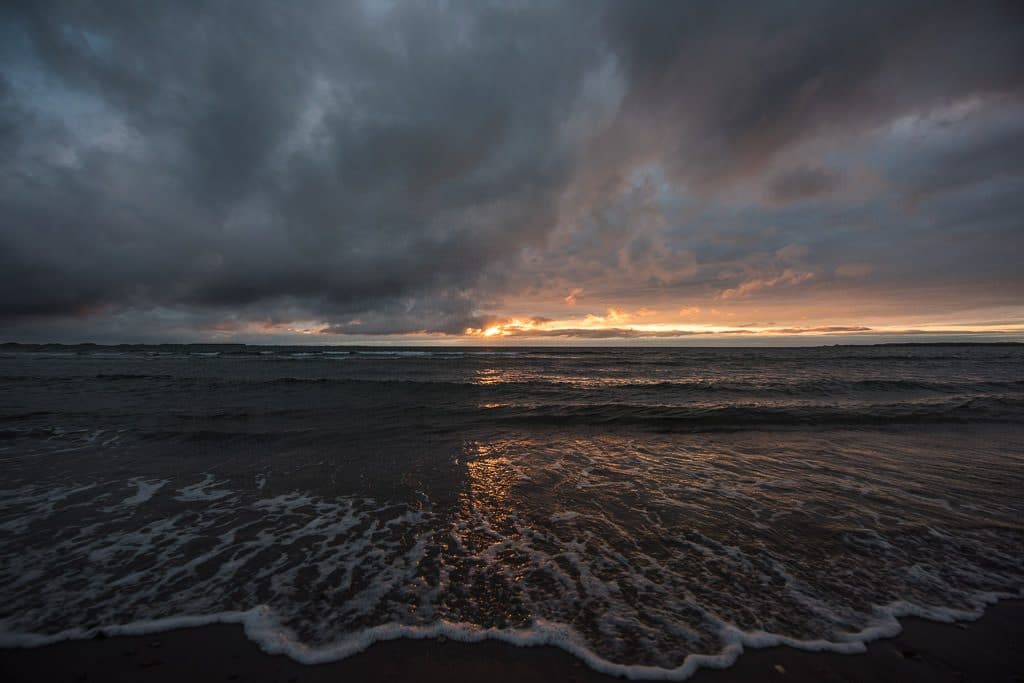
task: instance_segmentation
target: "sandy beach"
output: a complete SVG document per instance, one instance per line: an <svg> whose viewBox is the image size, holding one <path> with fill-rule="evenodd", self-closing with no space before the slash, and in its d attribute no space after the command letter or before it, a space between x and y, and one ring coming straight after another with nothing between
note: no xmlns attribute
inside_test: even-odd
<svg viewBox="0 0 1024 683"><path fill-rule="evenodd" d="M252 681L284 683L342 681L488 681L492 683L531 681L597 682L619 680L591 670L570 655L554 647L520 648L495 642L472 643L404 640L380 643L346 660L315 666L302 665L286 657L268 655L246 639L240 626L219 625L140 636L71 641L33 649L0 650L0 678L9 683L44 681ZM730 683L743 681L844 682L894 681L947 682L1024 682L1024 601L1014 600L993 605L978 621L946 624L911 618L902 621L904 629L899 636L870 643L865 654L849 655L809 652L783 647L746 651L734 666L724 670L700 670L690 680L699 683Z"/></svg>

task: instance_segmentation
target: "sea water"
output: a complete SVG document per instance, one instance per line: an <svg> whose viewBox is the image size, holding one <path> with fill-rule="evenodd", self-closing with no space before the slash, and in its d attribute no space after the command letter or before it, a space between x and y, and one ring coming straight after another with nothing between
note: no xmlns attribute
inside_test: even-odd
<svg viewBox="0 0 1024 683"><path fill-rule="evenodd" d="M727 666L745 647L781 644L843 652L859 652L866 640L898 632L897 616L916 615L943 620L975 617L993 599L1020 595L1024 584L1024 347L935 345L788 349L315 348L219 346L3 347L0 369L0 646L30 646L63 639L142 632L221 621L241 623L262 648L311 663L346 657L381 639L440 636L558 645L602 671L636 677L684 678L699 666Z"/></svg>

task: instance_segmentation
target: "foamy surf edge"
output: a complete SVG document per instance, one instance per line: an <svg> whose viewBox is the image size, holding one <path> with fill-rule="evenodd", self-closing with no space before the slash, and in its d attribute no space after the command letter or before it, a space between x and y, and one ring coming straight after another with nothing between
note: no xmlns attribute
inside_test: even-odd
<svg viewBox="0 0 1024 683"><path fill-rule="evenodd" d="M304 644L288 629L278 624L269 606L261 605L245 611L224 612L208 615L186 615L90 628L75 628L49 635L5 631L0 623L0 648L34 648L69 640L82 640L96 637L137 636L217 624L241 624L247 638L267 654L287 656L302 664L312 665L342 660L364 651L376 643L403 639L416 640L444 638L463 643L472 643L492 640L519 647L552 646L569 653L597 672L633 680L685 681L702 668L723 669L733 665L745 650L781 646L807 651L855 654L865 652L869 642L898 635L903 629L900 619L914 617L945 623L977 620L983 616L986 607L1005 599L1024 599L1024 590L1018 593L986 593L975 596L975 607L971 609L924 606L904 601L898 601L875 608L876 621L860 631L840 634L837 640L804 640L764 631L745 631L721 621L720 634L724 647L718 654L691 654L676 668L621 664L607 660L585 646L581 637L569 625L537 620L528 629L484 629L471 624L442 621L423 626L384 624L364 630L334 644L314 648Z"/></svg>

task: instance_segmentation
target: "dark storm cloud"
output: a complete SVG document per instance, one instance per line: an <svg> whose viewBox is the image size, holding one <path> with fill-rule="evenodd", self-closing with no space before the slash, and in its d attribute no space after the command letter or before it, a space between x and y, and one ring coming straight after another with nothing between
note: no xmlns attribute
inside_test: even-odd
<svg viewBox="0 0 1024 683"><path fill-rule="evenodd" d="M769 194L774 201L782 203L811 199L827 195L837 188L842 178L838 173L825 169L802 166L797 168L781 172L771 179L769 186Z"/></svg>
<svg viewBox="0 0 1024 683"><path fill-rule="evenodd" d="M480 327L485 323L475 312L476 302L464 293L452 292L442 292L442 296L434 297L427 301L411 300L381 307L377 310L342 320L319 330L320 334L335 335L385 335L414 332L438 332L455 335L463 333L467 327Z"/></svg>
<svg viewBox="0 0 1024 683"><path fill-rule="evenodd" d="M569 170L569 148L559 133L599 42L579 38L586 26L564 9L467 3L452 10L419 3L391 10L353 3L294 6L248 3L197 6L174 4L27 4L4 19L22 47L14 77L24 83L19 95L40 111L15 121L20 128L5 166L3 254L6 275L22 286L6 288L1 310L8 316L81 312L93 306L145 303L236 306L288 297L310 300L311 313L330 316L390 308L433 310L406 300L439 297L447 301L492 261L544 236L554 195ZM427 319L412 328L433 329Z"/></svg>
<svg viewBox="0 0 1024 683"><path fill-rule="evenodd" d="M920 140L913 140L917 148L915 155L906 154L895 162L889 172L891 181L905 186L909 199L916 204L928 199L968 190L980 184L993 184L1024 178L1024 158L1021 154L1021 142L1024 138L1024 110L1019 106L1004 115L996 118L983 127L965 125L956 114L937 119L933 126L944 135L938 144L923 145Z"/></svg>
<svg viewBox="0 0 1024 683"><path fill-rule="evenodd" d="M1024 13L1017 2L958 3L921 0L849 2L839 0L763 2L741 0L717 3L616 3L609 15L609 31L627 65L633 87L630 100L638 118L675 132L665 140L685 174L706 180L756 170L786 146L824 130L836 136L908 109L927 107L972 94L1019 92L1024 80Z"/></svg>
<svg viewBox="0 0 1024 683"><path fill-rule="evenodd" d="M549 288L556 303L578 288L592 301L613 290L625 298L716 296L731 290L771 296L780 282L827 288L833 271L890 278L895 258L905 283L936 268L910 253L950 259L933 227L955 215L972 259L959 259L947 271L984 293L986 276L1008 297L1021 285L1006 256L1020 236L1021 130L1024 19L1016 3L836 2L390 3L366 2L12 3L0 12L0 324L20 336L74 330L129 334L135 325L182 334L306 321L331 334L457 333L483 325L508 299ZM942 141L887 136L903 118L942 133ZM714 202L728 189L752 195L733 206ZM929 111L952 110L949 121L928 120ZM662 169L636 180L645 163Z"/></svg>

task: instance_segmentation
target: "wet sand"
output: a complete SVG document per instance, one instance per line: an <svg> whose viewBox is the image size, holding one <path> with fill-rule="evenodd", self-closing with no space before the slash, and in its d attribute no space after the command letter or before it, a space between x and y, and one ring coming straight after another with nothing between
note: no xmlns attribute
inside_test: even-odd
<svg viewBox="0 0 1024 683"><path fill-rule="evenodd" d="M485 681L489 683L558 681L601 682L620 680L592 671L570 655L556 648L520 648L496 642L475 643L403 640L379 643L363 653L342 661L313 666L301 665L286 657L267 655L245 637L241 626L217 625L140 636L107 638L65 642L40 648L0 650L0 679L8 683L46 681L151 681L180 683L202 681L316 682L363 681ZM730 683L740 681L844 682L877 681L995 681L1024 683L1024 601L1014 600L993 605L979 621L945 624L916 619L903 619L904 631L896 637L871 643L866 654L852 655L806 652L784 647L746 651L735 665L725 670L701 670L689 680L699 683Z"/></svg>

